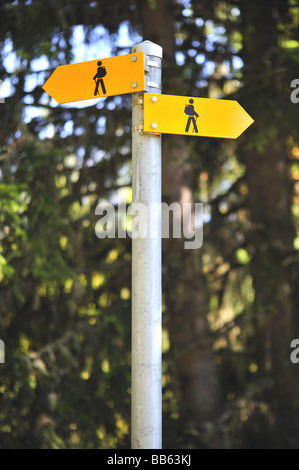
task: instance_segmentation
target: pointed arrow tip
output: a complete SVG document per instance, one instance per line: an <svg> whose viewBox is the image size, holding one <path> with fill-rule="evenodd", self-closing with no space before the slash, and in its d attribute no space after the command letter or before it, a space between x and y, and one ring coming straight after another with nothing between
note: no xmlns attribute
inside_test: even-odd
<svg viewBox="0 0 299 470"><path fill-rule="evenodd" d="M247 129L254 123L254 119L249 115L241 105L237 102L238 106L241 108L242 112L242 128L241 130L235 138L237 138L244 133L246 129Z"/></svg>
<svg viewBox="0 0 299 470"><path fill-rule="evenodd" d="M52 99L54 97L51 94L51 87L49 85L49 80L50 80L52 75L51 75L42 87L43 90L50 96L51 96Z"/></svg>
<svg viewBox="0 0 299 470"><path fill-rule="evenodd" d="M45 83L42 87L43 90L53 99L59 104L63 103L59 96L61 94L57 92L57 79L59 79L61 66L58 66L49 77Z"/></svg>

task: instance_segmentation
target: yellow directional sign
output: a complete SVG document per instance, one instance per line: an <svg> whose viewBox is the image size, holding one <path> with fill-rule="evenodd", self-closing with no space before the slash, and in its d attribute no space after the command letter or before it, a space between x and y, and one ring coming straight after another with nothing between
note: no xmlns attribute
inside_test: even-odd
<svg viewBox="0 0 299 470"><path fill-rule="evenodd" d="M89 99L138 92L145 90L144 66L144 52L136 52L138 53L124 55L72 64L60 66L56 68L43 87L46 92L60 104Z"/></svg>
<svg viewBox="0 0 299 470"><path fill-rule="evenodd" d="M200 98L195 98L183 96L144 93L144 131L147 132L201 136L224 138L236 138L248 128L254 121L236 101L228 100Z"/></svg>

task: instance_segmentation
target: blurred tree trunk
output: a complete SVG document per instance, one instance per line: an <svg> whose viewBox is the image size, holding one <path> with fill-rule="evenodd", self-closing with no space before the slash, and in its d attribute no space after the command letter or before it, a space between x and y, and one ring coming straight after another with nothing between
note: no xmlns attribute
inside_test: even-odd
<svg viewBox="0 0 299 470"><path fill-rule="evenodd" d="M212 346L212 342L207 317L209 307L204 278L201 268L201 255L199 250L184 249L182 240L172 239L166 239L163 245L163 289L166 304L168 328L171 347L174 357L174 365L180 396L181 417L188 422L198 422L214 415L218 407L219 387ZM144 1L139 2L140 21L143 29L143 37L162 46L164 55L163 76L167 75L167 88L163 89L163 93L174 94L179 94L183 79L174 73L176 68L175 57L174 5L172 0L157 0L156 2ZM169 204L176 202L182 204L187 202L194 204L191 183L192 170L189 160L189 154L184 137L163 135L163 186L162 190L165 202Z"/></svg>
<svg viewBox="0 0 299 470"><path fill-rule="evenodd" d="M252 109L252 113L255 123L249 131L242 152L246 169L246 176L249 192L249 206L252 228L250 241L254 249L252 265L252 273L255 291L254 319L256 332L256 355L258 368L261 375L269 375L275 380L276 396L280 395L279 400L288 398L288 377L290 369L289 347L291 338L290 327L292 304L290 293L291 289L288 267L285 261L292 251L295 232L292 214L292 192L289 174L286 140L287 135L284 131L283 118L284 99L283 86L290 87L287 78L281 83L279 72L280 55L278 40L278 25L282 14L281 5L286 6L287 2L267 0L262 1L254 0L250 2L240 2L242 23L244 74L244 89L249 90L248 111ZM272 95L272 105L268 94Z"/></svg>

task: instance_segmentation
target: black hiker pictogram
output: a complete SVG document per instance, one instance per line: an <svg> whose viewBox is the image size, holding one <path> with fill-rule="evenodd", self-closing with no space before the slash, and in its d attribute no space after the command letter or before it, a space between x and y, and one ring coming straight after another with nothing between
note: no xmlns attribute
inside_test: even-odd
<svg viewBox="0 0 299 470"><path fill-rule="evenodd" d="M185 131L186 133L187 131L188 133L191 122L192 122L193 126L193 128L192 132L198 133L198 129L196 123L196 121L199 116L194 109L193 102L194 104L194 100L193 99L189 99L189 104L185 106L185 110L184 111L185 113L188 117L188 119Z"/></svg>
<svg viewBox="0 0 299 470"><path fill-rule="evenodd" d="M101 85L101 86L103 94L106 94L106 90L103 79L106 75L107 74L106 70L104 66L102 66L102 61L98 61L97 63L98 67L96 75L92 79L96 81L96 88L95 86L94 96L98 95L96 94L100 95L99 88L100 83Z"/></svg>

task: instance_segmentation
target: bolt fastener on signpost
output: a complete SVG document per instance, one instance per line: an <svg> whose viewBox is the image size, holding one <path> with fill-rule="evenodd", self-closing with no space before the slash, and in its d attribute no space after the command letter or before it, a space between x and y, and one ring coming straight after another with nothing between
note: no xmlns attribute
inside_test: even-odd
<svg viewBox="0 0 299 470"><path fill-rule="evenodd" d="M132 239L132 413L132 431L131 444L133 449L162 449L162 305L161 234L161 134L144 134L138 123L143 123L143 104L144 93L133 94L132 119L132 175L133 203L142 203L146 205L150 212L148 233L155 234L155 237L137 238ZM145 41L132 48L132 52L144 52L145 62L149 64L146 71L147 85L146 92L161 93L161 77L162 47L149 41ZM155 207L155 211L150 211L150 207ZM153 83L155 88L149 87Z"/></svg>

